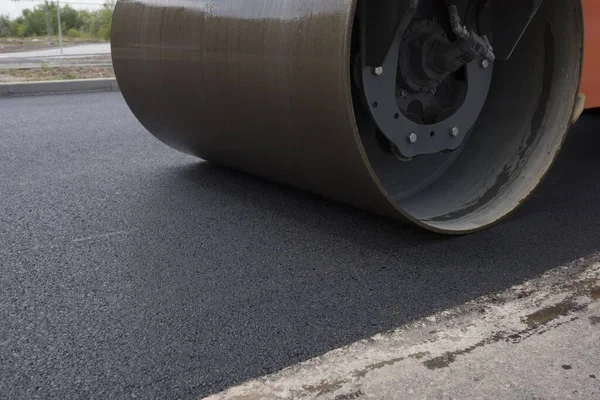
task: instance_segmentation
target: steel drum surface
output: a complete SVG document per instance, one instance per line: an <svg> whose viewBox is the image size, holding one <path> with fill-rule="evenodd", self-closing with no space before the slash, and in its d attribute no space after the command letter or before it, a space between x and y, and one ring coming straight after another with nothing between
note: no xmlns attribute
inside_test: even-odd
<svg viewBox="0 0 600 400"><path fill-rule="evenodd" d="M149 131L169 145L207 160L254 174L392 217L400 217L401 213L384 192L367 161L355 122L350 87L349 57L354 0L296 0L292 1L268 0L180 1L119 1L114 15L112 49L114 66L122 92L132 111Z"/></svg>
<svg viewBox="0 0 600 400"><path fill-rule="evenodd" d="M510 215L533 191L552 163L572 122L581 69L582 26L581 3L564 0L544 3L511 59L494 67L494 79L483 110L463 149L450 155L441 153L405 162L378 149L374 128L365 128L364 110L354 107L351 78L351 41L356 0L120 0L114 12L111 44L114 68L121 91L134 114L151 133L170 146L211 161L391 217L411 221L430 230L446 233L466 233L480 230ZM357 115L361 125L362 138L357 125Z"/></svg>

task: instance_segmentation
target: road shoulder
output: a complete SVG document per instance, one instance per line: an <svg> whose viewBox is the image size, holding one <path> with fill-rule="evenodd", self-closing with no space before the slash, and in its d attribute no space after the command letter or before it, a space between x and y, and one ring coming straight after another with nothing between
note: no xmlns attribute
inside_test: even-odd
<svg viewBox="0 0 600 400"><path fill-rule="evenodd" d="M541 277L500 293L491 294L469 302L455 309L444 311L395 330L366 339L265 377L259 378L209 397L207 399L277 399L320 398L341 400L356 399L437 398L600 398L600 308L600 257L593 256L550 271Z"/></svg>

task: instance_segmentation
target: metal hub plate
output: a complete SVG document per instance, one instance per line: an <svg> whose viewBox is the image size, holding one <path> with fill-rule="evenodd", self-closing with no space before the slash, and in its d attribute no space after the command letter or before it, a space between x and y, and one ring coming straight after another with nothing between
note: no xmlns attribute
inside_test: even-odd
<svg viewBox="0 0 600 400"><path fill-rule="evenodd" d="M397 72L400 53L400 47L406 28L401 28L397 33L389 51L384 60L383 64L376 69L372 66L363 65L362 70L363 87L372 117L380 130L397 148L398 152L405 157L410 158L423 154L432 154L447 150L454 150L458 148L475 123L483 107L489 91L493 69L493 62L484 69L478 59L466 65L467 93L464 101L457 111L445 119L434 124L420 124L407 118L399 108L396 95L397 91Z"/></svg>

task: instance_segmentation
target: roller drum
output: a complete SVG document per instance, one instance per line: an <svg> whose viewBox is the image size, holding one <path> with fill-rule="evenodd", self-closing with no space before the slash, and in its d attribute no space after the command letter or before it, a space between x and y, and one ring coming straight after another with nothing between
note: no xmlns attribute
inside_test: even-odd
<svg viewBox="0 0 600 400"><path fill-rule="evenodd" d="M568 0L545 1L509 61L496 62L487 101L460 149L419 156L409 161L381 148L376 125L364 105L353 67L356 54L358 4L356 0L217 0L209 1L119 0L113 15L112 56L119 87L131 110L149 132L169 146L201 158L317 194L442 233L466 233L485 228L509 214L533 191L552 163L571 124L581 67L582 27L580 2Z"/></svg>

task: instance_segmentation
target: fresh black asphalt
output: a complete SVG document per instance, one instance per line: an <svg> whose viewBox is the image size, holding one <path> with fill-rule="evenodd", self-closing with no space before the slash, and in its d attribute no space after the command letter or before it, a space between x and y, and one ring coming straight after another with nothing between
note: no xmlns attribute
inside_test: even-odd
<svg viewBox="0 0 600 400"><path fill-rule="evenodd" d="M470 236L445 238L307 194L200 161L170 149L148 134L132 115L118 92L2 99L0 107L0 398L102 398L197 398L281 368L466 301L532 278L550 269L600 251L600 115L585 115L571 132L559 160L540 188L512 218L493 228Z"/></svg>

